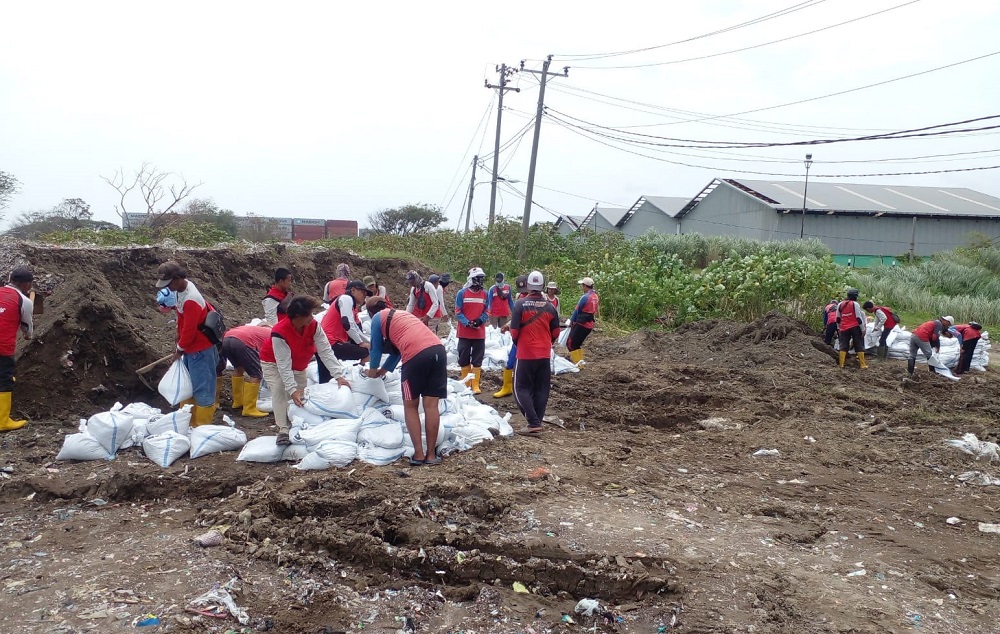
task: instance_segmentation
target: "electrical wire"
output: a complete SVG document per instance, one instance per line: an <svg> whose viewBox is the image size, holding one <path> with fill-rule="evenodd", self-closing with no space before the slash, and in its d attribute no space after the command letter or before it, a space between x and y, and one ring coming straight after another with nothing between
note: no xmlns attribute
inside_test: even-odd
<svg viewBox="0 0 1000 634"><path fill-rule="evenodd" d="M456 170L447 187L445 195L442 200L442 210L446 213L448 208L450 207L460 187L461 178L458 179L459 187L455 184L462 167L467 163L466 159L474 141L476 135L478 134L480 127L483 127L493 107L494 102L497 97L493 94L482 117L479 124L473 133L469 143ZM453 186L455 188L450 197L447 192L452 191ZM446 198L448 200L447 204L443 203ZM467 167L464 173L467 173L469 168Z"/></svg>
<svg viewBox="0 0 1000 634"><path fill-rule="evenodd" d="M704 55L660 62L654 62L638 64L611 66L574 65L573 69L602 70L613 70L643 68L663 66L703 60L746 51L792 40L832 29L876 16L920 2L922 0L911 0L904 3L862 16L809 31L745 47Z"/></svg>
<svg viewBox="0 0 1000 634"><path fill-rule="evenodd" d="M690 42L733 31L796 12L820 4L826 0L808 0L783 9L740 23L714 31L660 45L622 51L603 53L575 54L559 54L555 56L561 59L568 58L576 58L575 61L584 61L614 57L650 51Z"/></svg>

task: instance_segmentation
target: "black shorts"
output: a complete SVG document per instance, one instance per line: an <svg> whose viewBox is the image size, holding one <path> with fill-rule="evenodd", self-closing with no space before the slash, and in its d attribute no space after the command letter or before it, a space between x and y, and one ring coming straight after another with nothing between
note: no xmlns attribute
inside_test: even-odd
<svg viewBox="0 0 1000 634"><path fill-rule="evenodd" d="M459 338L457 348L459 364L461 366L481 367L485 356L485 339Z"/></svg>
<svg viewBox="0 0 1000 634"><path fill-rule="evenodd" d="M404 401L418 400L421 396L447 398L447 353L443 345L435 345L424 350L408 361L404 362L401 369L401 386Z"/></svg>
<svg viewBox="0 0 1000 634"><path fill-rule="evenodd" d="M567 349L573 351L581 348L585 339L591 334L592 328L587 328L581 325L575 323L571 325L570 333L567 342Z"/></svg>
<svg viewBox="0 0 1000 634"><path fill-rule="evenodd" d="M844 352L849 351L852 341L855 353L861 353L865 352L864 337L860 326L856 326L845 331L841 329L839 340L839 351Z"/></svg>
<svg viewBox="0 0 1000 634"><path fill-rule="evenodd" d="M359 361L369 356L369 350L364 348L359 345L352 342L336 342L331 345L332 350L336 358L343 361Z"/></svg>
<svg viewBox="0 0 1000 634"><path fill-rule="evenodd" d="M233 364L235 369L242 369L249 378L258 380L262 378L262 373L260 364L259 353L235 337L225 337L222 343L220 356L222 359L223 368L226 360Z"/></svg>

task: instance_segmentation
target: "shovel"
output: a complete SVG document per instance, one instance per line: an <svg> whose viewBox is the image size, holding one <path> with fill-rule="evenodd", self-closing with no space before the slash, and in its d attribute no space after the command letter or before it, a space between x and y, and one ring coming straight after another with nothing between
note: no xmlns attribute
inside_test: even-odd
<svg viewBox="0 0 1000 634"><path fill-rule="evenodd" d="M145 375L158 366L163 364L172 360L173 356L173 352L137 370L135 370L141 382L151 390L156 391L156 388L148 380Z"/></svg>

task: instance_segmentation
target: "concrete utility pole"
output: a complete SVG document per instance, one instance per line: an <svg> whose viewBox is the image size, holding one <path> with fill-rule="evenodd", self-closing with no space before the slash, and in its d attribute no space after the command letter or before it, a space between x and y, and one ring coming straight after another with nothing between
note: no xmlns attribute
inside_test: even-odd
<svg viewBox="0 0 1000 634"><path fill-rule="evenodd" d="M486 88L499 90L495 142L493 157L492 180L488 228L492 229L495 219L499 161L501 126L503 107L503 100L505 92L509 90L520 92L519 88L507 86L508 77L517 71L502 64L496 69L500 77L499 85L495 86L484 80Z"/></svg>
<svg viewBox="0 0 1000 634"><path fill-rule="evenodd" d="M549 73L549 68L553 55L548 55L541 71L530 70L524 68L524 60L521 61L520 72L527 72L540 75L540 87L536 114L532 148L522 224L522 236L519 251L519 260L523 263L526 258L527 239L529 233L530 217L540 132L544 107L544 97L546 84L548 76L557 76L568 77L569 66L563 68L563 73Z"/></svg>
<svg viewBox="0 0 1000 634"><path fill-rule="evenodd" d="M478 161L478 154L473 159L472 165L467 208L465 223L465 232L469 232L474 191L476 172Z"/></svg>
<svg viewBox="0 0 1000 634"><path fill-rule="evenodd" d="M804 227L807 205L808 177L810 168L813 162L812 158L812 154L807 154L804 163L806 171L803 198L802 213L800 227L800 234L799 238L801 241L804 237Z"/></svg>

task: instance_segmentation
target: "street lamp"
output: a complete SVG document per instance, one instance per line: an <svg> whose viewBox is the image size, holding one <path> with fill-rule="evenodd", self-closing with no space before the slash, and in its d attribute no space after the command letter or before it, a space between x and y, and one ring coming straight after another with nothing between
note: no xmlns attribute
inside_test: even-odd
<svg viewBox="0 0 1000 634"><path fill-rule="evenodd" d="M802 214L800 226L800 240L804 238L804 225L807 203L808 180L809 170L813 162L812 159L812 154L806 154L804 163L806 171L804 190L803 195Z"/></svg>
<svg viewBox="0 0 1000 634"><path fill-rule="evenodd" d="M466 213L465 228L465 232L470 231L471 211L473 199L474 188L483 184L492 184L493 180L487 181L474 182L470 184L468 203ZM496 182L516 183L520 183L521 181L498 176L495 178Z"/></svg>

